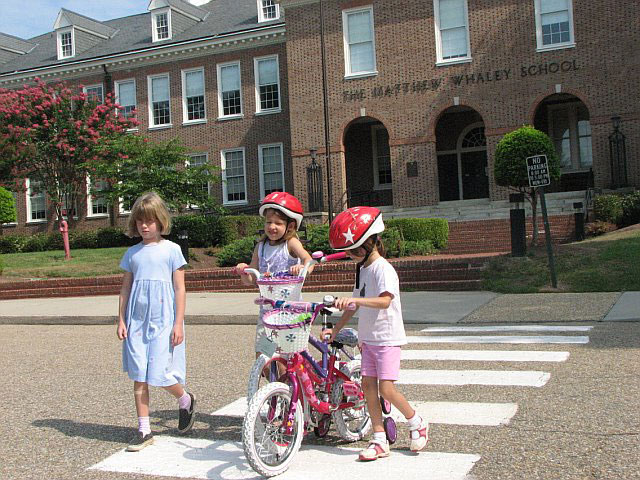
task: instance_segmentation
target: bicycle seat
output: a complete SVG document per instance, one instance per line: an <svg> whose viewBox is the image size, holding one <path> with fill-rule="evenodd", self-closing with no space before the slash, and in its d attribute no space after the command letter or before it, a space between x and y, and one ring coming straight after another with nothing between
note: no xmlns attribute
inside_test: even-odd
<svg viewBox="0 0 640 480"><path fill-rule="evenodd" d="M342 344L353 348L358 345L358 334L356 330L352 328L342 328L334 340Z"/></svg>

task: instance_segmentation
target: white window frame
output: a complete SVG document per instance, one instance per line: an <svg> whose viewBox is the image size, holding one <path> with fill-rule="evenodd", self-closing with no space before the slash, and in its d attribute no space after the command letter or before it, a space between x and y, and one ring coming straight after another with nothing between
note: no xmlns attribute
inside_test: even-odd
<svg viewBox="0 0 640 480"><path fill-rule="evenodd" d="M93 89L99 88L101 91L101 99L98 104L103 104L105 99L104 90L104 85L101 83L97 84L89 85L83 87L83 92L85 95L89 95L88 90Z"/></svg>
<svg viewBox="0 0 640 480"><path fill-rule="evenodd" d="M244 146L239 148L233 148L221 150L221 169L222 179L223 201L223 205L244 205L248 204L247 178L246 163L246 154ZM241 151L243 158L243 168L244 176L243 174L245 199L243 200L229 201L227 200L226 169L226 153Z"/></svg>
<svg viewBox="0 0 640 480"><path fill-rule="evenodd" d="M383 125L377 125L372 125L371 130L372 152L373 159L374 181L374 190L387 190L392 189L393 181L393 171L392 174L392 183L379 184L379 168L377 150L377 145L376 138L378 130L387 130ZM389 147L389 161L391 167L391 150Z"/></svg>
<svg viewBox="0 0 640 480"><path fill-rule="evenodd" d="M156 11L154 11L151 17L152 19L152 41L155 42L170 40L172 37L172 28L171 9L167 7L168 8L159 9ZM158 38L157 20L158 16L162 15L166 13L167 19L168 36L165 38Z"/></svg>
<svg viewBox="0 0 640 480"><path fill-rule="evenodd" d="M91 193L91 180L88 176L86 180L87 192L87 218L103 218L109 216L109 206L108 202L104 198L107 212L94 214L93 211L93 204L94 200Z"/></svg>
<svg viewBox="0 0 640 480"><path fill-rule="evenodd" d="M345 78L359 78L378 75L377 67L376 52L375 29L373 6L369 5L370 6L360 7L342 10L343 42L344 55L345 73ZM350 46L348 42L348 16L351 14L358 13L368 11L370 15L371 23L371 27L373 58L373 69L370 71L352 72L350 58Z"/></svg>
<svg viewBox="0 0 640 480"><path fill-rule="evenodd" d="M186 155L185 168L189 168L191 165L191 159L194 157L200 157L204 156L205 159L203 164L208 166L209 162L209 156L208 152L202 152L198 153L191 153ZM207 182L207 192L210 197L211 195L211 182ZM189 204L189 209L199 209L200 207L195 204Z"/></svg>
<svg viewBox="0 0 640 480"><path fill-rule="evenodd" d="M278 143L262 144L258 145L259 172L260 188L261 198L264 198L266 196L265 189L264 174L263 159L263 149L273 147L280 147L280 168L282 180L282 188L285 192L286 184L285 186L284 163L284 159L283 142L276 142Z"/></svg>
<svg viewBox="0 0 640 480"><path fill-rule="evenodd" d="M57 31L57 54L58 60L66 59L69 58L73 58L75 55L75 36L73 27L69 27L67 28L61 29ZM72 52L71 55L64 55L62 47L62 36L67 33L70 33L71 37L71 48Z"/></svg>
<svg viewBox="0 0 640 480"><path fill-rule="evenodd" d="M169 72L165 73L157 74L147 76L148 98L149 130L169 128L173 127L172 123L171 102L171 82ZM153 101L152 80L155 78L160 78L162 77L166 77L168 81L169 113L169 123L156 125L155 123L153 111Z"/></svg>
<svg viewBox="0 0 640 480"><path fill-rule="evenodd" d="M199 67L195 68L186 69L181 71L182 85L182 96L183 118L183 124L198 124L207 122L206 92L206 84L204 67ZM201 72L203 80L203 91L202 93L204 105L204 118L198 119L188 120L188 114L187 98L186 94L187 92L187 88L186 82L187 74L193 72Z"/></svg>
<svg viewBox="0 0 640 480"><path fill-rule="evenodd" d="M137 87L135 78L124 79L118 80L114 82L115 92L115 102L120 105L120 85L128 83L133 83L134 93L134 102L133 106L135 111L137 112ZM127 131L138 131L138 128L132 128ZM124 117L122 110L119 110L120 114Z"/></svg>
<svg viewBox="0 0 640 480"><path fill-rule="evenodd" d="M42 195L44 200L44 207L45 217L41 219L32 219L31 198L31 182L29 178L26 178L25 183L26 190L25 194L26 198L26 224L47 223L47 201L45 192L41 191L38 195Z"/></svg>
<svg viewBox="0 0 640 480"><path fill-rule="evenodd" d="M264 0L257 0L258 20L259 23L264 22L277 20L280 18L279 5L276 1L273 2L276 10L276 14L274 18L266 18L264 15Z"/></svg>
<svg viewBox="0 0 640 480"><path fill-rule="evenodd" d="M279 67L279 59L277 54L265 56L257 57L254 58L254 74L255 82L256 104L256 114L267 114L278 113L282 112L281 93L280 72ZM278 107L272 108L262 109L261 104L259 77L259 65L260 61L264 61L267 60L275 60L276 64L277 77L278 99Z"/></svg>
<svg viewBox="0 0 640 480"><path fill-rule="evenodd" d="M218 96L218 120L224 120L242 118L244 117L243 97L241 64L239 60L217 64L217 74ZM225 115L224 112L223 96L222 83L222 68L226 67L234 65L238 67L238 80L240 88L239 92L240 94L240 113L237 113Z"/></svg>
<svg viewBox="0 0 640 480"><path fill-rule="evenodd" d="M440 26L440 17L439 8L440 0L433 0L435 36L436 42L436 65L447 65L472 62L470 42L469 13L468 12L468 0L463 0L465 18L466 22L465 26L466 30L467 50L467 55L464 57L458 57L450 59L443 59L441 31Z"/></svg>
<svg viewBox="0 0 640 480"><path fill-rule="evenodd" d="M579 132L577 111L579 106L587 107L575 100L574 102L561 103L548 106L548 121L549 135L555 147L554 126L553 115L555 111L566 110L567 114L569 131L569 143L571 164L568 166L561 166L561 174L572 173L586 172L593 168L593 132L590 136L592 144L592 150L591 165L582 165L582 159L580 153L580 136ZM591 118L588 119L591 127Z"/></svg>
<svg viewBox="0 0 640 480"><path fill-rule="evenodd" d="M538 52L561 49L570 48L575 47L574 25L573 16L573 0L567 0L568 15L569 21L569 41L565 42L548 45L543 44L542 24L541 13L541 0L534 0L535 10L536 38Z"/></svg>

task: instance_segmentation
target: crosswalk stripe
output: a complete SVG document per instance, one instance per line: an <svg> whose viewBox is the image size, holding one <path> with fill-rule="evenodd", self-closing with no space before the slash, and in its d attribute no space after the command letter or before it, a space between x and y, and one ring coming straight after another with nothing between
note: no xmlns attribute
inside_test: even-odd
<svg viewBox="0 0 640 480"><path fill-rule="evenodd" d="M517 411L517 404L511 403L486 403L464 402L432 402L410 401L409 403L426 419L431 423L438 424L492 426L507 424ZM217 416L244 417L247 408L246 397L241 397L235 401L215 411L210 415ZM392 414L397 421L405 421L404 417L394 408Z"/></svg>
<svg viewBox="0 0 640 480"><path fill-rule="evenodd" d="M417 370L401 369L397 384L404 384L443 385L482 385L515 386L542 387L547 383L550 378L550 374L545 372L535 371L471 370Z"/></svg>
<svg viewBox="0 0 640 480"><path fill-rule="evenodd" d="M585 332L589 331L594 327L590 326L569 326L547 325L509 325L505 326L458 326L436 327L428 327L420 331L425 332L507 332L511 331L530 332L542 332L546 331L553 332Z"/></svg>
<svg viewBox="0 0 640 480"><path fill-rule="evenodd" d="M403 349L401 352L401 360L408 360L467 361L528 362L565 362L569 357L569 352L529 351L471 350L407 350Z"/></svg>
<svg viewBox="0 0 640 480"><path fill-rule="evenodd" d="M585 344L589 342L589 336L512 336L508 335L500 336L478 336L474 335L456 336L407 336L408 343L471 343L524 344Z"/></svg>
<svg viewBox="0 0 640 480"><path fill-rule="evenodd" d="M241 443L236 442L164 436L156 436L154 444L137 453L128 453L122 450L89 468L93 470L163 476L218 480L255 480L262 478L253 471L246 461ZM356 460L358 450L340 447L308 446L303 445L293 461L289 470L277 478L281 480L323 480L333 477L338 470L343 478L366 478L370 480L386 480L397 477L401 471L403 480L424 479L427 471L429 480L464 480L479 459L479 455L438 452L423 452L408 460L406 455L396 452L383 461L362 463Z"/></svg>

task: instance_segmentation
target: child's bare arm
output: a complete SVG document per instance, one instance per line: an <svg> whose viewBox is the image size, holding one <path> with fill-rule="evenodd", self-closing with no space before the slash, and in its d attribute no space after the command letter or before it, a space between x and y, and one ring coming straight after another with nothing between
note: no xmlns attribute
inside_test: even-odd
<svg viewBox="0 0 640 480"><path fill-rule="evenodd" d="M124 272L123 280L119 296L119 307L118 316L117 335L120 340L123 340L127 335L126 322L125 324L126 309L131 290L133 279L133 274L130 272Z"/></svg>
<svg viewBox="0 0 640 480"><path fill-rule="evenodd" d="M358 307L365 307L379 309L385 309L389 307L393 298L392 294L388 292L383 292L377 297L342 297L335 300L335 307L341 310L346 310L349 304L354 304Z"/></svg>
<svg viewBox="0 0 640 480"><path fill-rule="evenodd" d="M302 244L299 239L294 237L294 238L289 239L288 244L289 251L291 255L301 260L301 264L295 265L289 268L292 275L299 275L303 269L305 264L313 259L309 253L308 253ZM308 273L311 273L313 270L313 265L308 269Z"/></svg>
<svg viewBox="0 0 640 480"><path fill-rule="evenodd" d="M181 344L184 339L184 318L186 302L185 272L183 266L173 272L173 283L175 295L175 309L176 315L174 327L172 334L171 342L174 347Z"/></svg>
<svg viewBox="0 0 640 480"><path fill-rule="evenodd" d="M255 285L257 279L254 278L254 276L248 273L244 273L243 271L245 268L249 268L258 269L258 250L259 246L256 245L253 252L251 261L249 265L245 263L240 263L235 267L235 271L240 275L241 280L243 284L248 286Z"/></svg>

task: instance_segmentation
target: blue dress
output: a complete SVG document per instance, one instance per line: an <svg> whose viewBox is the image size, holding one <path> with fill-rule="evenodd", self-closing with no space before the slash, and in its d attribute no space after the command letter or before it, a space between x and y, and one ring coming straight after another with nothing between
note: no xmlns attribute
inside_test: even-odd
<svg viewBox="0 0 640 480"><path fill-rule="evenodd" d="M146 245L142 242L128 249L120 264L121 268L133 274L133 281L126 309L127 338L123 341L123 369L132 381L145 382L153 386L170 386L177 383L184 384L186 375L185 342L175 347L171 347L171 335L175 320L175 293L173 283L173 272L186 264L180 248L177 244L167 240L163 240L158 243Z"/></svg>

